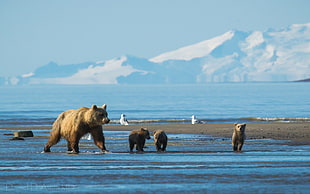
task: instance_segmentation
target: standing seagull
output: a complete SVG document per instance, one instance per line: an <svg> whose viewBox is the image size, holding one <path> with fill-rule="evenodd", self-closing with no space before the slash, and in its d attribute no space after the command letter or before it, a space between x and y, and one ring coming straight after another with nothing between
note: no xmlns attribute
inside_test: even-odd
<svg viewBox="0 0 310 194"><path fill-rule="evenodd" d="M191 123L194 124L202 124L202 122L195 118L197 117L195 115L191 115L193 116L190 118L192 118Z"/></svg>
<svg viewBox="0 0 310 194"><path fill-rule="evenodd" d="M125 117L126 115L125 114L121 114L120 123L122 125L128 125L128 122L126 118Z"/></svg>

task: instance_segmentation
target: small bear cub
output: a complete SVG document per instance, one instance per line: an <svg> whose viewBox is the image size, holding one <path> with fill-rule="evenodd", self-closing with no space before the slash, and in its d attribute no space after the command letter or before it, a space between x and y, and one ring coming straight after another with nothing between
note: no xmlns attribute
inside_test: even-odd
<svg viewBox="0 0 310 194"><path fill-rule="evenodd" d="M166 151L167 143L168 139L167 136L163 130L156 130L153 132L154 136L153 134L154 138L154 141L157 152L162 152Z"/></svg>
<svg viewBox="0 0 310 194"><path fill-rule="evenodd" d="M146 139L150 139L150 135L149 131L145 128L141 128L140 130L133 130L129 135L129 142L130 152L133 152L133 149L136 144L136 150L139 152L144 152L143 147L144 149L145 141Z"/></svg>
<svg viewBox="0 0 310 194"><path fill-rule="evenodd" d="M246 138L245 132L246 124L244 123L240 123L242 124L235 123L234 126L234 131L232 137L232 145L233 151L238 152L240 152L244 143L244 141Z"/></svg>

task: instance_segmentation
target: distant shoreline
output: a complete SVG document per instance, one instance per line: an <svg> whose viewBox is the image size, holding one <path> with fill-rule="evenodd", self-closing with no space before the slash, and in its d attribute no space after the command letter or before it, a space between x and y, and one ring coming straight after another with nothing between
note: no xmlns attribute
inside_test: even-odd
<svg viewBox="0 0 310 194"><path fill-rule="evenodd" d="M272 122L270 123L247 123L246 129L246 133L247 139L265 139L286 140L290 141L286 144L293 145L310 145L310 122L292 122L288 123L282 122ZM168 134L201 134L212 135L227 138L231 138L232 133L234 125L233 123L213 123L211 124L194 124L196 125L188 124L162 124L154 125L150 124L130 125L126 126L116 125L105 125L104 128L105 131L129 131L143 127L148 128L151 132L157 129L162 129ZM31 126L22 127L0 127L3 131L4 129L13 131L22 130L34 130L51 129L52 126Z"/></svg>
<svg viewBox="0 0 310 194"><path fill-rule="evenodd" d="M295 81L297 82L310 82L310 78L307 79L299 80Z"/></svg>

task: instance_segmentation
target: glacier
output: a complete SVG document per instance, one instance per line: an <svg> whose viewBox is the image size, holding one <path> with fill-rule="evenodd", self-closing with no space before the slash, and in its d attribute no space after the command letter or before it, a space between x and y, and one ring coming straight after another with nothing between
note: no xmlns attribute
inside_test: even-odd
<svg viewBox="0 0 310 194"><path fill-rule="evenodd" d="M280 82L287 81L306 80L310 78L310 23L305 24L294 24L282 29L269 29L265 31L246 31L231 30L219 36L190 45L170 51L148 59L128 55L119 57L107 61L87 62L79 64L63 65L59 65L53 62L40 67L34 71L20 76L7 78L0 78L0 84L79 84L168 84L191 83L234 82Z"/></svg>

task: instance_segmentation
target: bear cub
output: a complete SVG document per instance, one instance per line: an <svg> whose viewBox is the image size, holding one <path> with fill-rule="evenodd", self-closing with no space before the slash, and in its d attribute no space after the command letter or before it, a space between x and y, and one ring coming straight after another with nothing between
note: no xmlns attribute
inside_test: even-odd
<svg viewBox="0 0 310 194"><path fill-rule="evenodd" d="M162 130L155 130L153 133L155 146L157 151L157 152L161 152L162 150L162 152L166 151L167 143L168 139L166 133Z"/></svg>
<svg viewBox="0 0 310 194"><path fill-rule="evenodd" d="M49 139L44 148L44 152L50 152L50 148L54 145L58 143L62 137L67 140L67 144L68 152L75 154L79 153L79 141L85 134L90 133L92 136L95 144L100 150L104 152L108 152L105 146L105 140L103 132L102 125L109 123L110 119L108 118L108 114L106 110L107 105L106 107L105 103L102 107L98 107L94 105L90 108L84 107L74 110L67 110L60 114L53 124L51 132Z"/></svg>
<svg viewBox="0 0 310 194"><path fill-rule="evenodd" d="M150 135L148 130L146 128L142 128L139 130L133 130L129 135L129 142L130 152L133 152L133 149L136 144L136 150L139 152L144 152L143 147L144 149L145 141L146 139L150 139Z"/></svg>
<svg viewBox="0 0 310 194"><path fill-rule="evenodd" d="M240 124L236 123L234 125L234 131L232 137L232 145L233 151L235 151L240 152L244 143L244 141L246 138L245 132L246 124L244 123Z"/></svg>

